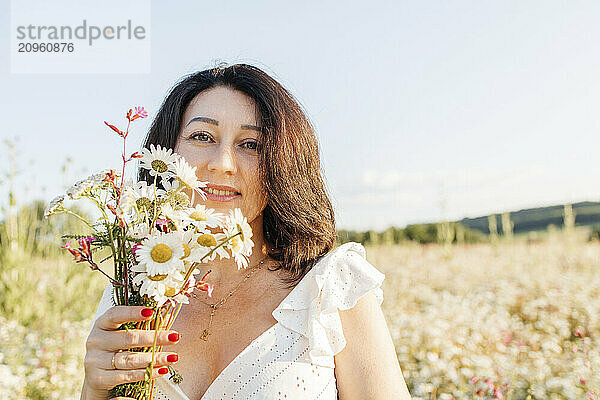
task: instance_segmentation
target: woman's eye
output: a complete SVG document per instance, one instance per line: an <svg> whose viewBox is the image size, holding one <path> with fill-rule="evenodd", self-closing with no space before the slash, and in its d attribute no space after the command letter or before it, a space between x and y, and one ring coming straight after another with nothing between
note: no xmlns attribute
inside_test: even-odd
<svg viewBox="0 0 600 400"><path fill-rule="evenodd" d="M205 141L204 138L209 139L210 139L210 137L207 133L203 132L197 132L190 135L191 140L192 139L195 139L201 141Z"/></svg>
<svg viewBox="0 0 600 400"><path fill-rule="evenodd" d="M254 141L247 141L249 142L245 142L242 146L246 146L247 149L254 150L259 150L260 148L258 144L258 142Z"/></svg>

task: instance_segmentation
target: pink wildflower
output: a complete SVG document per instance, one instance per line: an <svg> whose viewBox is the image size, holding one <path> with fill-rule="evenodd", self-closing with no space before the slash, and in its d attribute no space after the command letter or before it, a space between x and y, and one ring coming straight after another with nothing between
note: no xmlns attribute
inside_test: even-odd
<svg viewBox="0 0 600 400"><path fill-rule="evenodd" d="M135 111L133 115L132 114L132 110L130 109L126 116L129 121L133 121L138 118L145 118L149 115L148 114L144 108L145 107L135 107Z"/></svg>
<svg viewBox="0 0 600 400"><path fill-rule="evenodd" d="M87 257L90 261L92 258L92 254L90 244L90 242L97 240L94 237L90 236L87 237L78 239L78 242L80 246L80 249Z"/></svg>
<svg viewBox="0 0 600 400"><path fill-rule="evenodd" d="M69 241L64 245L60 247L66 249L74 256L74 258L77 263L82 262L90 262L90 264L93 264L92 255L91 249L89 243L96 239L88 235L88 237L79 239L77 240L80 246L77 250L71 246L72 241Z"/></svg>

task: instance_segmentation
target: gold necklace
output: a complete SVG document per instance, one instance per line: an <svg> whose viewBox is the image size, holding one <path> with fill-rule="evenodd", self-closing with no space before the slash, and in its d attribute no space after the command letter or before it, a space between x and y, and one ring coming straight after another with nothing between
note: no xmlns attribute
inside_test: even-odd
<svg viewBox="0 0 600 400"><path fill-rule="evenodd" d="M212 308L209 321L208 328L204 329L200 337L202 340L207 341L207 338L210 333L209 330L211 326L214 314L216 310L222 307L228 298L232 296L244 282L246 282L259 268L264 262L264 261L268 256L267 254L255 267L253 267L250 271L238 285L224 297L216 302L211 304L198 299L202 303L207 305ZM197 298L196 294L193 296Z"/></svg>

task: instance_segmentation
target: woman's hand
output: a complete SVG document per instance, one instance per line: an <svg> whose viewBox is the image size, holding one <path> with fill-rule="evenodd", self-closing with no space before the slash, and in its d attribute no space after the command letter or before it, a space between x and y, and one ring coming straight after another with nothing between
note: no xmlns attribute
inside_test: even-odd
<svg viewBox="0 0 600 400"><path fill-rule="evenodd" d="M145 379L145 371L152 358L152 353L130 352L125 350L138 347L149 347L153 345L156 330L119 330L120 325L131 321L135 322L149 320L153 317L153 310L140 306L113 306L97 319L86 342L86 353L84 361L85 375L81 399L92 400L100 399L104 400L108 399L108 390L120 384L140 381ZM169 352L156 352L153 376L166 374L169 370L164 366L174 364L178 358L177 353ZM177 343L180 335L175 331L159 331L157 337L157 345L171 345ZM114 354L114 368L112 364Z"/></svg>

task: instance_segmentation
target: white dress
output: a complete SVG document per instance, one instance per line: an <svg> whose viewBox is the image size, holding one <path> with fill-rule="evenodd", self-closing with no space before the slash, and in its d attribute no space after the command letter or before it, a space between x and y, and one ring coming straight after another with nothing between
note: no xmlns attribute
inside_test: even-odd
<svg viewBox="0 0 600 400"><path fill-rule="evenodd" d="M339 246L320 259L291 291L272 313L277 323L257 337L240 353L233 359L208 388L201 400L234 399L267 399L271 400L313 399L332 400L337 399L337 389L334 371L334 356L346 346L338 311L352 308L364 294L373 291L381 306L383 300L382 283L385 276L366 260L365 248L357 242L350 242ZM155 400L190 400L180 388L169 380L168 374L157 378ZM104 292L90 329L98 317L114 304L112 298L112 285L108 284Z"/></svg>

